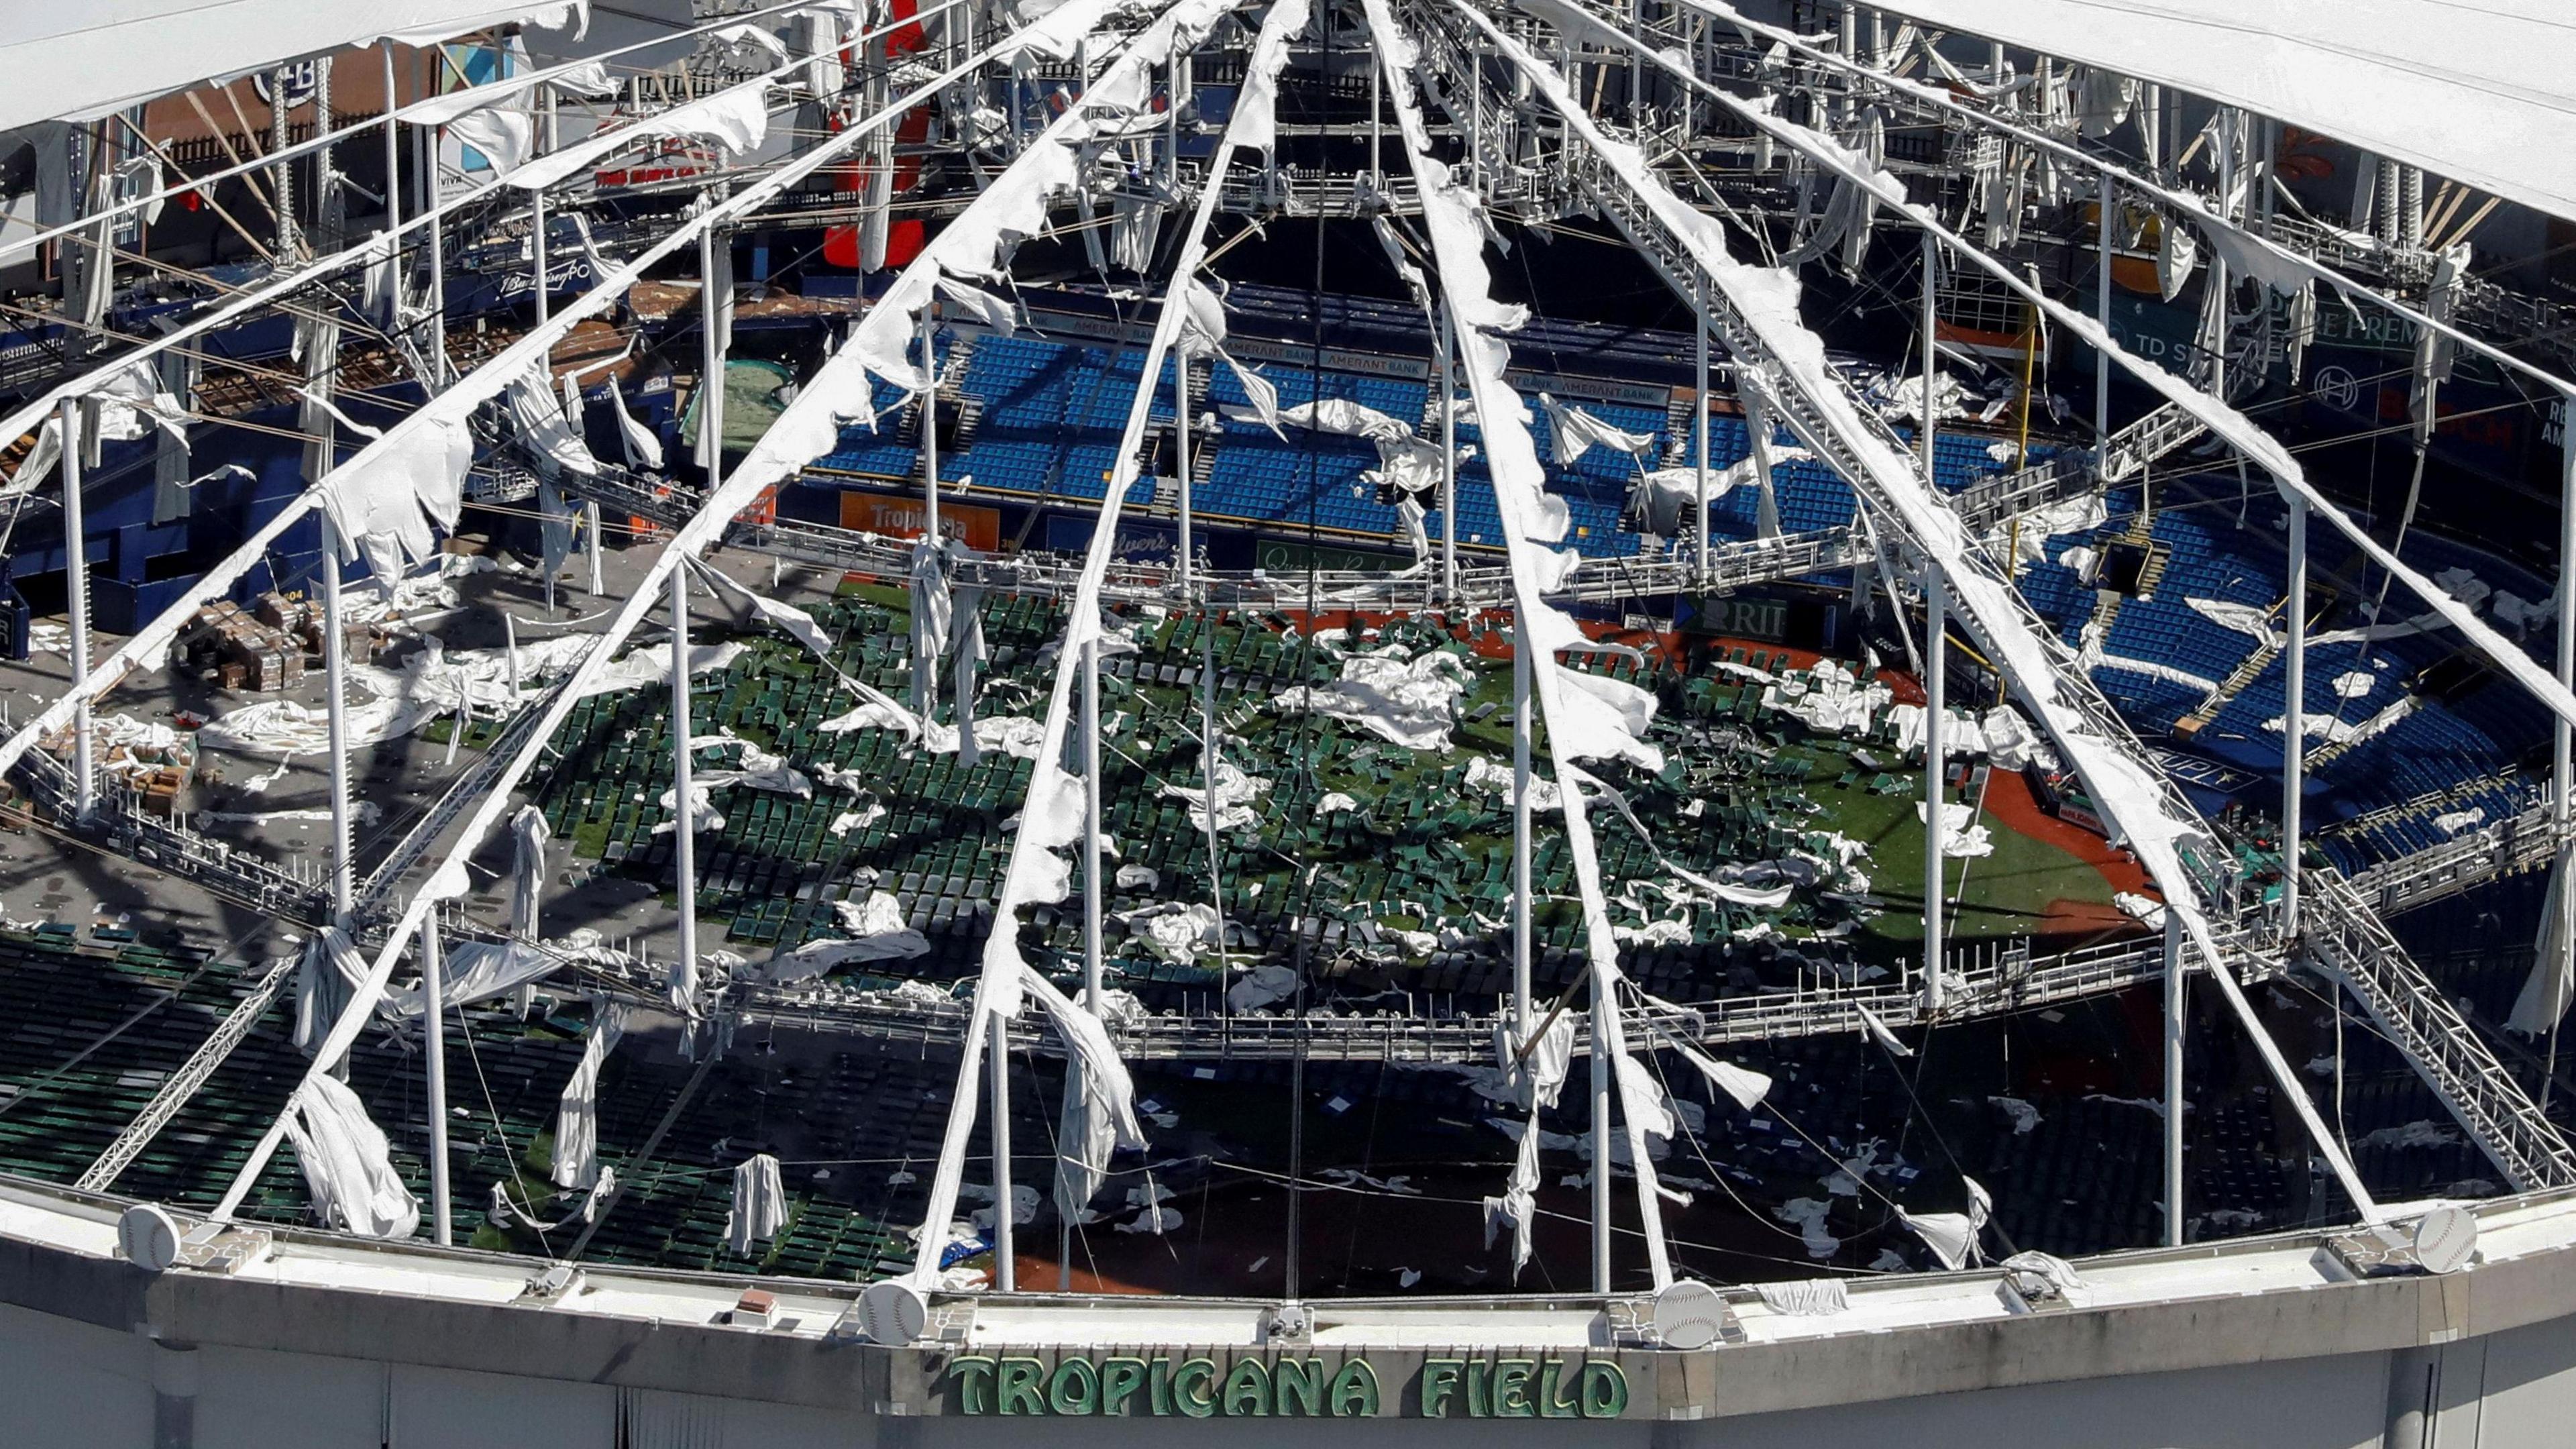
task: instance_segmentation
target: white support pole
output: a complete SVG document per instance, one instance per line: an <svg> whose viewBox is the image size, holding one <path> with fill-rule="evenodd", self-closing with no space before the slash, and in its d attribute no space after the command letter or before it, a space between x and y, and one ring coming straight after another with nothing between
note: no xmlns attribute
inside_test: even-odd
<svg viewBox="0 0 2576 1449"><path fill-rule="evenodd" d="M1531 874L1532 830L1532 680L1531 635L1526 619L1515 615L1512 715L1513 723L1513 770L1512 942L1513 1004L1516 1036L1525 1044L1533 1022L1532 977L1533 908Z"/></svg>
<svg viewBox="0 0 2576 1449"><path fill-rule="evenodd" d="M1937 428L1934 398L1938 373L1936 307L1937 295L1938 239L1927 230L1923 237L1922 269L1919 305L1920 346L1922 351L1921 403L1918 434L1921 468L1927 484L1934 484Z"/></svg>
<svg viewBox="0 0 2576 1449"><path fill-rule="evenodd" d="M509 687L515 703L517 697L522 691L522 677L520 656L517 650L515 616L504 611L506 661L506 673ZM549 587L553 581L548 578Z"/></svg>
<svg viewBox="0 0 2576 1449"><path fill-rule="evenodd" d="M354 888L349 767L345 711L346 690L345 621L342 582L341 541L337 528L326 512L320 527L323 541L322 576L327 742L331 821L330 856L334 918L345 919L353 904Z"/></svg>
<svg viewBox="0 0 2576 1449"><path fill-rule="evenodd" d="M1438 372L1442 454L1441 496L1442 518L1442 596L1445 602L1453 602L1457 595L1457 446L1455 413L1454 328L1445 300L1441 309L1441 335L1439 341Z"/></svg>
<svg viewBox="0 0 2576 1449"><path fill-rule="evenodd" d="M2557 594L2556 676L2563 686L2576 687L2576 394L2567 394L2559 400L2563 473L2562 480L2559 579ZM2576 775L2576 732L2563 716L2552 715L2551 819L2555 838L2554 868L2560 873L2556 949L2564 955L2576 941L2569 928L2576 923L2576 897L2566 890L2566 875L2576 867L2576 853L2569 844L2572 775ZM2539 1102L2545 1111L2553 1085L2558 1041L2558 1022L2553 1020L2548 1036Z"/></svg>
<svg viewBox="0 0 2576 1449"><path fill-rule="evenodd" d="M1709 436L1711 429L1709 404L1710 336L1706 313L1706 285L1703 279L1695 283L1698 305L1694 307L1695 337L1694 463L1696 472L1694 528L1697 543L1696 570L1698 581L1704 586L1709 582L1711 559L1709 524L1710 490Z"/></svg>
<svg viewBox="0 0 2576 1449"><path fill-rule="evenodd" d="M1925 851L1923 1001L1926 1011L1938 1011L1944 1003L1945 985L1943 966L1945 897L1948 883L1944 866L1944 818L1946 802L1944 736L1946 639L1946 581L1938 567L1926 568L1923 583L1926 623L1922 681L1927 696L1925 730Z"/></svg>
<svg viewBox="0 0 2576 1449"><path fill-rule="evenodd" d="M1210 900L1217 914L1218 1009L1221 1015L1231 1013L1225 989L1230 982L1231 965L1226 950L1227 926L1224 913L1224 846L1219 830L1214 784L1221 755L1218 718L1215 705L1217 674L1215 647L1215 611L1202 610L1200 694L1204 798L1202 804L1205 815L1210 878Z"/></svg>
<svg viewBox="0 0 2576 1449"><path fill-rule="evenodd" d="M2107 168L2099 175L2099 198L2096 320L2106 337L2111 333L2112 259L2115 237L2115 187ZM2097 467L2107 463L2111 361L2106 354L2095 358L2096 373L2094 405L2094 426L2097 454Z"/></svg>
<svg viewBox="0 0 2576 1449"><path fill-rule="evenodd" d="M430 293L429 310L430 333L428 352L437 374L436 381L442 387L453 378L453 368L446 342L446 275L443 219L432 218L427 224L429 248ZM426 208L435 209L438 204L438 168L448 130L444 124L430 128L425 144L428 151L421 172Z"/></svg>
<svg viewBox="0 0 2576 1449"><path fill-rule="evenodd" d="M1084 871L1084 1005L1097 1016L1102 1006L1103 909L1104 897L1100 771L1099 653L1097 639L1084 642L1081 661L1082 771L1085 786ZM1215 790L1212 780L1208 786L1211 801Z"/></svg>
<svg viewBox="0 0 2576 1449"><path fill-rule="evenodd" d="M727 366L725 333L729 322L729 296L719 296L720 271L726 270L715 249L727 245L712 227L699 236L702 289L702 356L699 401L700 434L710 492L721 482L723 466L724 397Z"/></svg>
<svg viewBox="0 0 2576 1449"><path fill-rule="evenodd" d="M2304 740L2304 698L2308 509L2304 499L2295 495L2290 499L2284 672L2282 854L2281 928L2284 938L2295 939L2298 932L2299 886Z"/></svg>
<svg viewBox="0 0 2576 1449"><path fill-rule="evenodd" d="M400 124L397 118L398 109L394 42L389 39L382 42L383 74L386 100L384 119L384 144L386 231L389 235L399 230L402 214L400 182Z"/></svg>
<svg viewBox="0 0 2576 1449"><path fill-rule="evenodd" d="M445 1058L443 955L436 908L422 919L420 936L423 974L424 1046L431 1186L435 1240L441 1247L453 1245Z"/></svg>
<svg viewBox="0 0 2576 1449"><path fill-rule="evenodd" d="M2185 1111L2183 1054L2186 1004L2186 981L2179 919L2168 910L2163 936L2164 984L2164 1161L2165 1245L2172 1247L2182 1246L2184 1225L2183 1128Z"/></svg>
<svg viewBox="0 0 2576 1449"><path fill-rule="evenodd" d="M1186 351L1176 351L1174 360L1175 392L1174 400L1175 432L1174 456L1178 502L1178 549L1177 578L1182 597L1186 600L1192 590L1194 541L1190 438L1190 389L1192 360Z"/></svg>
<svg viewBox="0 0 2576 1449"><path fill-rule="evenodd" d="M936 545L941 537L938 486L940 463L938 442L936 434L939 372L936 361L934 336L936 304L924 305L921 320L921 346L925 375L930 379L930 386L923 396L920 418L921 444L924 469L924 538Z"/></svg>
<svg viewBox="0 0 2576 1449"><path fill-rule="evenodd" d="M694 836L688 610L686 568L673 568L668 575L671 632L671 727L676 818L674 837L679 944L671 978L675 1009L693 1012L697 964L697 884L694 854Z"/></svg>
<svg viewBox="0 0 2576 1449"><path fill-rule="evenodd" d="M1838 7L1839 54L1848 60L1858 60L1858 10L1851 0L1842 0ZM1854 88L1848 79L1843 79L1835 88L1831 103L1831 114L1837 135L1842 134L1853 116Z"/></svg>
<svg viewBox="0 0 2576 1449"><path fill-rule="evenodd" d="M1008 1032L1003 1017L991 1015L988 1054L992 1155L995 1195L995 1225L994 1230L995 1288L1002 1293L1016 1292L1016 1279L1009 1076ZM925 1243L937 1240L925 1232Z"/></svg>
<svg viewBox="0 0 2576 1449"><path fill-rule="evenodd" d="M1593 975L1595 990L1590 1013L1590 1074L1592 1159L1591 1168L1591 1248L1593 1292L1604 1295L1611 1291L1612 1255L1612 1203L1611 1064L1605 1045L1609 1035L1608 1012L1616 1007L1597 990L1602 978L1597 971Z"/></svg>
<svg viewBox="0 0 2576 1449"><path fill-rule="evenodd" d="M532 194L531 274L534 291L535 319L540 326L548 320L550 313L547 279L547 212L545 191L538 187Z"/></svg>
<svg viewBox="0 0 2576 1449"><path fill-rule="evenodd" d="M68 397L61 403L58 416L61 439L60 468L63 490L63 534L66 559L72 686L77 691L85 685L90 671L90 650L83 466L83 403ZM87 821L95 806L92 710L85 698L74 721L74 781L77 818Z"/></svg>
<svg viewBox="0 0 2576 1449"><path fill-rule="evenodd" d="M1371 72L1370 151L1369 172L1376 194L1383 196L1385 192L1385 174L1383 166L1383 103L1386 81L1383 57L1371 52Z"/></svg>
<svg viewBox="0 0 2576 1449"><path fill-rule="evenodd" d="M585 549L588 567L588 579L587 592L594 598L604 596L604 586L600 510L596 500L586 501L584 508Z"/></svg>

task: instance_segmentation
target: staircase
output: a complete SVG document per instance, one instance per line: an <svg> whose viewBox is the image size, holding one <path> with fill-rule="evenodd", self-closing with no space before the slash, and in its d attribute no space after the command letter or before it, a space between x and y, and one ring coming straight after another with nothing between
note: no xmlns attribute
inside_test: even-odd
<svg viewBox="0 0 2576 1449"><path fill-rule="evenodd" d="M2576 1154L2460 1014L2373 913L2353 886L2332 870L2312 870L2303 877L2311 887L2304 901L2303 940L2313 961L2347 988L2518 1192L2576 1184Z"/></svg>
<svg viewBox="0 0 2576 1449"><path fill-rule="evenodd" d="M2284 645L2277 643L2258 643L2190 713L2176 722L2173 732L2177 739L2189 740L2209 724L2227 703L2251 685L2283 651Z"/></svg>
<svg viewBox="0 0 2576 1449"><path fill-rule="evenodd" d="M2098 473L2103 484L2115 484L2142 473L2147 466L2196 440L2206 432L2208 427L2177 404L2168 403L2112 434L2107 441Z"/></svg>

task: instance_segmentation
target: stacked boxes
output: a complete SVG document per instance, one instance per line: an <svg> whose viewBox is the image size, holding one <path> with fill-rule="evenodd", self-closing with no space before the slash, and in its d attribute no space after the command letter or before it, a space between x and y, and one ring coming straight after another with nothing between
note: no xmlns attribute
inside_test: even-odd
<svg viewBox="0 0 2576 1449"><path fill-rule="evenodd" d="M300 681L306 664L302 644L285 630L260 619L228 600L202 607L173 645L176 664L213 680L226 689L280 690Z"/></svg>

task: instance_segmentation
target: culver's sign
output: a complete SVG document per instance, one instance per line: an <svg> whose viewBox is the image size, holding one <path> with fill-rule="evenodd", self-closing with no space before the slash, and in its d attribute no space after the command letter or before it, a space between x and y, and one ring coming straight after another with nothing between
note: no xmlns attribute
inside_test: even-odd
<svg viewBox="0 0 2576 1449"><path fill-rule="evenodd" d="M972 1416L1057 1416L1370 1418L1374 1417L1614 1419L1627 1412L1631 1391L1622 1365L1603 1359L1424 1357L1404 1381L1388 1385L1368 1358L1064 1355L1052 1360L1008 1355L962 1355L948 1360L943 1374L947 1411Z"/></svg>

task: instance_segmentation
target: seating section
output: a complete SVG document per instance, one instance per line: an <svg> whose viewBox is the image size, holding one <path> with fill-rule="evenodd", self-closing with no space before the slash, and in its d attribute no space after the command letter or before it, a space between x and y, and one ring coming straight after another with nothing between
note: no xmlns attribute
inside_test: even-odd
<svg viewBox="0 0 2576 1449"><path fill-rule="evenodd" d="M941 453L941 480L954 485L970 477L983 486L1030 494L1096 500L1101 497L1138 376L1139 356L1033 338L944 334L940 346L953 393L974 401L978 414L970 437ZM901 389L880 379L874 384L879 423L874 431L855 425L844 427L839 448L819 462L826 468L897 478L913 477L920 467L917 442L904 440ZM1152 481L1140 478L1130 493L1130 503L1151 499ZM1152 417L1167 425L1171 415L1167 402L1158 401ZM953 361L953 348L967 350L962 368ZM1169 366L1159 398L1169 398Z"/></svg>
<svg viewBox="0 0 2576 1449"><path fill-rule="evenodd" d="M2464 829L2511 816L2534 799L2533 776L2520 768L2547 738L2542 709L2510 684L2476 674L2447 628L2354 639L2379 595L2384 576L2321 524L2311 529L2311 645L2307 652L2303 708L2310 722L2307 820L2316 842L2338 866L2353 870L2435 845ZM2216 624L2187 605L2195 597L2270 609L2276 629L2286 585L2286 512L2276 498L2180 483L2161 486L2151 534L2166 552L2153 597L2121 600L2103 647L2109 659L2152 662L2218 683L2258 651L2254 636ZM2235 768L2279 781L2286 663L2275 651L2240 689L2225 698L2187 747ZM2044 561L2025 565L2016 579L2026 599L2075 648L2095 608L2095 592L2056 560L2069 549L2125 532L2139 507L2136 489L2113 493L2106 524L2049 539ZM2160 739L2201 706L2208 690L2113 663L2094 670L2096 683L2142 735ZM2465 568L2489 587L2537 600L2547 590L2525 570L2455 542L2418 531L2404 546L2408 562L2432 575ZM2402 588L2391 588L2380 618L2393 625L2421 612ZM2524 644L2537 652L2547 631L2535 628Z"/></svg>
<svg viewBox="0 0 2576 1449"><path fill-rule="evenodd" d="M1510 747L1501 628L1381 620L1365 647L1451 654L1470 670L1448 753L1403 749L1353 725L1313 720L1278 705L1282 690L1336 682L1349 639L1308 640L1286 620L1177 616L1128 620L1133 650L1113 650L1104 667L1106 831L1118 842L1118 864L1146 870L1109 892L1112 916L1164 902L1217 901L1237 934L1237 961L1319 954L1336 994L1401 989L1488 1000L1508 982L1508 966L1482 921L1502 920L1508 902L1509 793L1488 783ZM729 786L712 797L724 825L698 836L699 912L748 957L844 933L835 907L889 892L931 946L926 956L871 963L852 984L953 983L976 970L1030 763L993 748L970 770L890 729L821 730L855 704L800 648L764 636L724 673L700 678L692 711L702 738L727 730L783 755L817 782L811 800ZM1698 872L1827 853L1837 811L1885 815L1910 779L1885 718L1863 739L1822 738L1762 704L1764 685L1718 667L1788 668L1787 651L1677 653L1653 644L1643 666L1621 658L1605 667L1662 698L1653 734L1670 759L1659 775L1603 765L1655 838L1618 823L1600 830L1600 860L1611 884L1669 881L1672 863ZM656 690L586 700L568 724L536 795L559 839L604 871L672 889L677 882L661 799L670 777L664 699ZM1777 910L1704 902L1678 915L1687 939L1641 939L1625 966L1652 991L1686 999L1794 983L1800 969L1855 968L1869 905L1855 896L1803 888ZM984 626L995 656L977 712L988 720L1040 712L1061 619L1043 600L988 598ZM1253 827L1227 833L1218 889L1195 809L1170 791L1198 787L1200 687L1211 650L1228 763L1265 783ZM889 588L854 593L819 610L842 670L898 697L907 693L904 596ZM1157 1006L1180 1007L1214 988L1213 962L1164 960L1138 935L1114 932L1112 978ZM1031 958L1069 971L1081 948L1080 911L1045 907L1025 922ZM1578 919L1552 912L1540 921L1541 979L1570 981L1580 969ZM1572 894L1571 862L1551 830L1542 834L1533 870L1545 891ZM1446 931L1434 949L1406 947L1401 933ZM2010 927L2018 907L1995 912L1987 925Z"/></svg>
<svg viewBox="0 0 2576 1449"><path fill-rule="evenodd" d="M1401 539L1403 533L1392 506L1378 503L1375 486L1360 475L1379 466L1379 452L1370 440L1286 426L1284 439L1257 421L1227 416L1230 410L1249 407L1249 399L1232 369L1220 363L1209 370L1204 404L1221 422L1213 439L1202 429L1200 447L1212 449L1204 484L1194 496L1194 507L1206 514L1259 523L1291 523ZM1278 363L1259 369L1276 390L1281 409L1304 405L1317 397L1357 402L1419 431L1426 407L1426 388L1418 381L1333 372L1318 373Z"/></svg>

